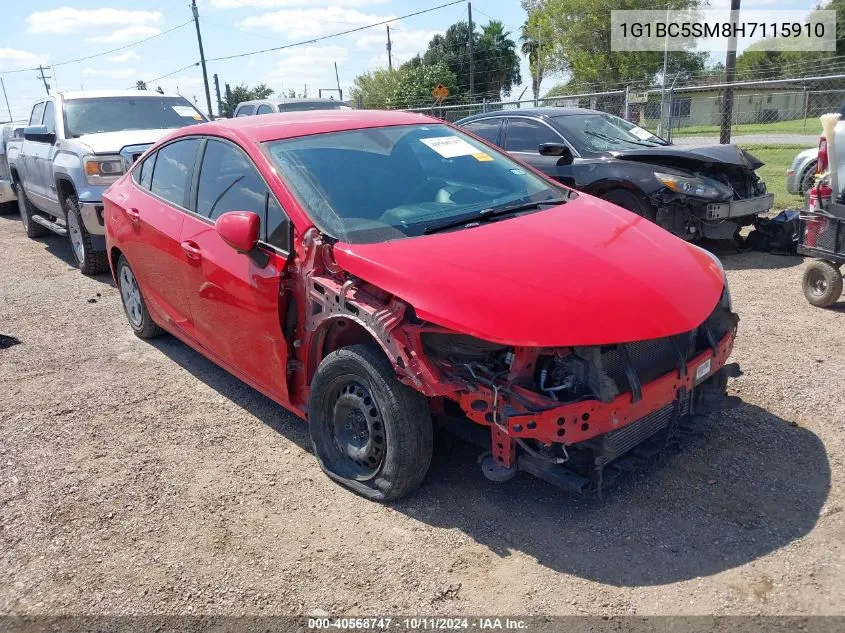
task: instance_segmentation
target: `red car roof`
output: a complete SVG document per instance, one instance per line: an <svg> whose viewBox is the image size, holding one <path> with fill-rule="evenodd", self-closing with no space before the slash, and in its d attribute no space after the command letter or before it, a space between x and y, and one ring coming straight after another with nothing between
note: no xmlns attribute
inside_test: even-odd
<svg viewBox="0 0 845 633"><path fill-rule="evenodd" d="M315 134L396 125L404 125L428 123L443 123L436 119L419 114L397 111L365 110L315 110L239 117L234 119L223 119L212 122L189 126L180 130L181 134L220 134L222 127L233 132L235 136L246 137L255 142L262 142Z"/></svg>

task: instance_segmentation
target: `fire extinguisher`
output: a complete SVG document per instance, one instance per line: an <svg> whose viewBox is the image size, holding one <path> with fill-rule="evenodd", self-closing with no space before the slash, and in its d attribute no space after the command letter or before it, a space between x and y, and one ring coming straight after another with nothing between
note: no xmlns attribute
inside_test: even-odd
<svg viewBox="0 0 845 633"><path fill-rule="evenodd" d="M809 193L809 216L806 223L804 239L804 245L812 247L816 246L818 237L827 227L828 222L826 217L818 213L825 209L831 203L833 191L827 183L823 182L812 187Z"/></svg>

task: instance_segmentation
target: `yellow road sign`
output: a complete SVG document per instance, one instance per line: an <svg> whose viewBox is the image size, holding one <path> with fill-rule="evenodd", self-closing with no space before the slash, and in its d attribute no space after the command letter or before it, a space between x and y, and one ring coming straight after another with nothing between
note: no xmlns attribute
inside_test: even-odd
<svg viewBox="0 0 845 633"><path fill-rule="evenodd" d="M431 91L432 96L439 102L441 102L449 96L449 90L442 83L438 83Z"/></svg>

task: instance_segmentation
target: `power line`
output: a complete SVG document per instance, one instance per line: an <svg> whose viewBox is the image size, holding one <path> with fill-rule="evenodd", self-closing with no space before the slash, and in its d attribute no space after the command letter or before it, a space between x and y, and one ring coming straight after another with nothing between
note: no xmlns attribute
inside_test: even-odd
<svg viewBox="0 0 845 633"><path fill-rule="evenodd" d="M385 20L375 23L320 37L281 46L269 48L213 58L208 58L207 61L222 61L275 51L287 49L304 45L311 44L360 31L379 26L385 25L393 22L427 13L464 2L464 0L454 0L454 1L427 9Z"/></svg>
<svg viewBox="0 0 845 633"><path fill-rule="evenodd" d="M190 68L199 66L200 62L197 61L178 69L168 73L149 80L142 80L145 84L149 84L154 83L162 79L172 76ZM128 89L133 88L137 83L127 88Z"/></svg>
<svg viewBox="0 0 845 633"><path fill-rule="evenodd" d="M192 19L188 21L162 32L106 51L82 57L50 64L50 67L62 66L99 57L123 50L142 43L158 38L185 26L191 23ZM34 71L40 70L38 66L34 67L10 70L0 72L0 75L15 73Z"/></svg>

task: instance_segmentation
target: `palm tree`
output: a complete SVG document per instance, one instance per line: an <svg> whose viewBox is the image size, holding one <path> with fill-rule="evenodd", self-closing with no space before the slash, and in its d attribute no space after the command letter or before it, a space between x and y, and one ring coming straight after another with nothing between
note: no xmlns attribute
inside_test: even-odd
<svg viewBox="0 0 845 633"><path fill-rule="evenodd" d="M520 37L522 54L528 56L530 70L532 75L532 91L535 100L539 98L540 84L541 86L543 75L543 70L540 64L538 64L538 56L540 49L540 43L538 38L529 34L529 27L527 21L521 28L521 35Z"/></svg>
<svg viewBox="0 0 845 633"><path fill-rule="evenodd" d="M136 83L136 90L147 90L147 86L146 82L142 80L138 80Z"/></svg>
<svg viewBox="0 0 845 633"><path fill-rule="evenodd" d="M510 37L510 32L506 31L503 23L497 20L491 20L482 30L478 43L479 53L476 57L478 62L475 67L482 66L476 73L481 81L476 81L480 92L491 98L497 99L504 95L509 95L513 86L521 83L521 75L519 65L519 59L516 49L516 44Z"/></svg>

